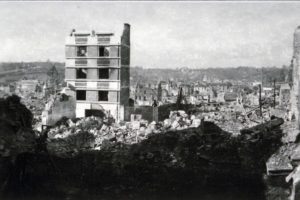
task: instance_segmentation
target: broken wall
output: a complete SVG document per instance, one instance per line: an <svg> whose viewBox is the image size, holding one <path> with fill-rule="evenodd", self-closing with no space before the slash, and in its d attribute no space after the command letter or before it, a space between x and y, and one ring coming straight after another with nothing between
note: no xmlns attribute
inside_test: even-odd
<svg viewBox="0 0 300 200"><path fill-rule="evenodd" d="M53 125L59 120L63 117L71 118L75 118L76 117L75 113L76 107L75 99L73 97L65 95L59 95L57 96L56 96L48 102L45 109L42 114L42 124L45 125L51 126Z"/></svg>
<svg viewBox="0 0 300 200"><path fill-rule="evenodd" d="M128 106L124 108L124 121L130 121L131 119L131 114L137 114L142 115L142 119L144 119L150 122L155 121L157 122L158 120L158 107L146 106L142 106L128 107Z"/></svg>

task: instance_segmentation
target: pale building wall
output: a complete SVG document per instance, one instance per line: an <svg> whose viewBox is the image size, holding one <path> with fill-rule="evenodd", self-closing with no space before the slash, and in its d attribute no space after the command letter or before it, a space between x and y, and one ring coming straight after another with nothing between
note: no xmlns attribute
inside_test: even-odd
<svg viewBox="0 0 300 200"><path fill-rule="evenodd" d="M118 102L119 101L118 94L120 92L113 91L109 91L108 94L108 101L111 102Z"/></svg>
<svg viewBox="0 0 300 200"><path fill-rule="evenodd" d="M87 50L88 52L88 56L91 57L97 57L98 55L98 47L96 46L88 46Z"/></svg>
<svg viewBox="0 0 300 200"><path fill-rule="evenodd" d="M110 69L109 72L109 79L112 80L118 80L119 78L119 69Z"/></svg>
<svg viewBox="0 0 300 200"><path fill-rule="evenodd" d="M87 69L87 79L98 79L98 69L96 68L94 69Z"/></svg>
<svg viewBox="0 0 300 200"><path fill-rule="evenodd" d="M86 93L86 99L89 101L98 101L98 91L91 91L87 90Z"/></svg>
<svg viewBox="0 0 300 200"><path fill-rule="evenodd" d="M46 104L45 109L42 113L42 124L45 125L51 126L53 125L63 117L72 118L76 117L75 116L76 105L74 97L70 96L68 96L67 100L62 101L60 100L60 96L56 96L55 99L51 100L50 102Z"/></svg>
<svg viewBox="0 0 300 200"><path fill-rule="evenodd" d="M76 69L74 68L66 68L65 71L65 79L75 79L76 77Z"/></svg>
<svg viewBox="0 0 300 200"><path fill-rule="evenodd" d="M110 44L111 35L102 37L100 33L95 35L95 32L84 33L88 35L82 35L74 30L66 39L66 47L65 51L66 55L66 66L65 75L68 86L72 86L76 88L76 90L86 90L86 101L77 101L76 116L79 117L85 117L85 110L90 109L97 109L95 105L99 105L102 109L107 110L118 120L119 120L125 117L118 117L123 114L120 108L120 104L127 105L129 100L130 72L130 25L125 23L123 33L121 39L121 44ZM87 71L87 78L79 81L76 80L76 68L85 68ZM109 78L106 80L99 79L99 68L104 68L109 67ZM86 57L77 58L77 46L87 46L87 52ZM108 91L108 102L104 101L99 102L99 91ZM99 56L100 46L104 46L109 53L109 55Z"/></svg>
<svg viewBox="0 0 300 200"><path fill-rule="evenodd" d="M76 105L76 116L77 118L81 118L85 117L85 110L87 109L91 109L91 103L81 103L77 102Z"/></svg>
<svg viewBox="0 0 300 200"><path fill-rule="evenodd" d="M108 104L102 103L101 106L107 113L109 112L111 116L117 120L120 120L118 116L119 112L122 112L118 104L116 104L106 103ZM93 109L93 103L82 103L77 102L76 105L76 117L80 118L85 117L85 110L88 110Z"/></svg>

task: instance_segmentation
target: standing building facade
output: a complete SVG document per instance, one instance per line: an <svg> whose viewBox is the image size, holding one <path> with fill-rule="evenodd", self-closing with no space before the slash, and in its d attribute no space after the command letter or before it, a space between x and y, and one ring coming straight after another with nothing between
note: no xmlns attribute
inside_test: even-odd
<svg viewBox="0 0 300 200"><path fill-rule="evenodd" d="M129 105L130 85L130 24L124 24L124 28L120 43L112 43L111 40L114 35L113 33L81 32L72 31L70 35L66 39L66 56L65 79L67 86L71 88L75 91L76 107L76 117L100 116L105 115L111 116L118 121L123 120L124 116L124 107Z"/></svg>

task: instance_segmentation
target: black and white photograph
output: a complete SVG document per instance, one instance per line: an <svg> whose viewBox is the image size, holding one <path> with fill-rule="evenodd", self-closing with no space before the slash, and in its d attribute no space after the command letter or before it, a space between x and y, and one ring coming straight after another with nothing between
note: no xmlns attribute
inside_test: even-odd
<svg viewBox="0 0 300 200"><path fill-rule="evenodd" d="M293 1L84 1L0 1L0 200L300 200L300 2Z"/></svg>

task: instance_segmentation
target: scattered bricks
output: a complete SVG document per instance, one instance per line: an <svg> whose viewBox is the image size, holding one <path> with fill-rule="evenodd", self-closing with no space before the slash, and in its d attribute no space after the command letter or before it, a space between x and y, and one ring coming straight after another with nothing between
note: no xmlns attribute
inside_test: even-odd
<svg viewBox="0 0 300 200"><path fill-rule="evenodd" d="M195 127L199 127L201 123L201 119L195 119L192 121L192 125L190 126Z"/></svg>
<svg viewBox="0 0 300 200"><path fill-rule="evenodd" d="M146 136L152 134L155 129L153 129L149 127L145 130L145 134Z"/></svg>
<svg viewBox="0 0 300 200"><path fill-rule="evenodd" d="M187 126L190 126L191 124L191 120L187 119L185 119L185 122Z"/></svg>
<svg viewBox="0 0 300 200"><path fill-rule="evenodd" d="M171 126L171 130L172 128L173 130L178 128L180 125L178 122L179 121L174 121Z"/></svg>
<svg viewBox="0 0 300 200"><path fill-rule="evenodd" d="M133 121L132 124L132 129L136 130L140 129L141 123L140 121Z"/></svg>
<svg viewBox="0 0 300 200"><path fill-rule="evenodd" d="M75 120L76 122L69 119L65 119L66 123L60 125L49 130L48 135L50 135L48 142L53 142L56 140L62 140L56 144L57 149L54 151L59 154L63 153L59 151L72 151L75 156L77 151L85 150L81 148L96 149L100 149L104 148L106 140L110 145L114 145L117 142L127 144L131 144L147 139L149 135L163 133L169 130L181 130L199 126L201 122L195 115L189 116L183 111L174 111L170 113L170 118L158 123L154 121L149 124L147 120L142 120L142 119L131 122L124 122L119 124L115 123L109 124L103 120L99 118L95 117L89 117ZM90 140L90 144L85 144L85 146L82 146L75 149L68 149L62 141L69 141L68 137L73 137L80 134L93 136L95 139Z"/></svg>
<svg viewBox="0 0 300 200"><path fill-rule="evenodd" d="M140 129L138 131L138 135L141 136L145 136L146 128L144 127L140 127Z"/></svg>
<svg viewBox="0 0 300 200"><path fill-rule="evenodd" d="M196 119L196 116L195 115L191 115L190 118L192 120Z"/></svg>
<svg viewBox="0 0 300 200"><path fill-rule="evenodd" d="M156 122L154 121L150 123L148 127L152 130L155 130L156 128Z"/></svg>
<svg viewBox="0 0 300 200"><path fill-rule="evenodd" d="M178 110L177 112L180 116L184 117L186 114L184 110Z"/></svg>
<svg viewBox="0 0 300 200"><path fill-rule="evenodd" d="M171 120L169 119L165 119L163 123L163 125L166 129L167 128L171 127Z"/></svg>
<svg viewBox="0 0 300 200"><path fill-rule="evenodd" d="M75 127L76 124L70 119L66 121L68 122L67 123L69 127Z"/></svg>

